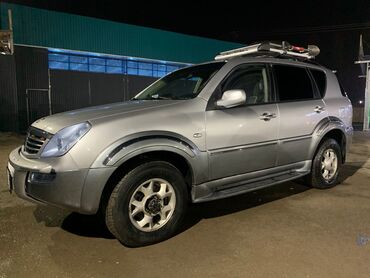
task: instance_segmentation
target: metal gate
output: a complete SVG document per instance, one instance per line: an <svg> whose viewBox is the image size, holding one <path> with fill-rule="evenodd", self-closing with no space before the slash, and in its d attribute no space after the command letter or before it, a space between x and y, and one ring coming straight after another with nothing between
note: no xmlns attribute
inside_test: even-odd
<svg viewBox="0 0 370 278"><path fill-rule="evenodd" d="M54 69L50 70L51 108L53 113L57 113L96 105L100 105L129 100L140 91L155 81L157 78L142 76L138 76L119 74L113 74L90 72L59 70Z"/></svg>
<svg viewBox="0 0 370 278"><path fill-rule="evenodd" d="M32 89L28 88L30 89L26 89L26 96L27 116L27 120L28 126L30 125L36 120L45 116L53 114L51 112L51 104L50 93L49 89Z"/></svg>

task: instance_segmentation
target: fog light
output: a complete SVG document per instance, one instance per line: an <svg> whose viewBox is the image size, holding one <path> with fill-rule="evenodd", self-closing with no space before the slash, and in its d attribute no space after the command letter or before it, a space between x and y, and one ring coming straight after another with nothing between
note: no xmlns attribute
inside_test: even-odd
<svg viewBox="0 0 370 278"><path fill-rule="evenodd" d="M46 183L50 182L54 180L56 176L56 174L55 172L49 173L45 173L31 172L29 173L28 182L31 183Z"/></svg>

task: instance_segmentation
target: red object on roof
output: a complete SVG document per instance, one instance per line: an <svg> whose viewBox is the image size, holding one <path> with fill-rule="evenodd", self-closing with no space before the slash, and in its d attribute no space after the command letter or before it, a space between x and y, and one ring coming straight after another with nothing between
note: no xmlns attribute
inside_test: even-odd
<svg viewBox="0 0 370 278"><path fill-rule="evenodd" d="M292 46L292 50L294 51L301 52L305 52L306 50L304 47Z"/></svg>

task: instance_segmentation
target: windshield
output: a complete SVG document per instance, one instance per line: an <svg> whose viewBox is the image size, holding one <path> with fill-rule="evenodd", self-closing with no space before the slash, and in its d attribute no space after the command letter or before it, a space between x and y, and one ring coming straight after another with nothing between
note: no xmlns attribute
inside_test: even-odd
<svg viewBox="0 0 370 278"><path fill-rule="evenodd" d="M213 76L224 64L224 62L193 66L181 69L170 74L159 80L147 88L135 97L134 100L157 100L161 99L180 100L190 99L196 97Z"/></svg>

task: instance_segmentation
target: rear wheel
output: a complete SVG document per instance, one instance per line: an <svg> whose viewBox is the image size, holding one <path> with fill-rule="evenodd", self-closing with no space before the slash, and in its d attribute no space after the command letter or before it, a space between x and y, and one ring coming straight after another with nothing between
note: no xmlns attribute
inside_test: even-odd
<svg viewBox="0 0 370 278"><path fill-rule="evenodd" d="M323 189L330 188L338 184L338 176L341 164L341 150L339 145L336 140L329 138L324 141L320 146L312 162L312 167L311 172L306 178L306 183L315 188Z"/></svg>
<svg viewBox="0 0 370 278"><path fill-rule="evenodd" d="M169 163L160 161L152 161L139 166L127 174L115 187L109 199L106 211L106 224L111 233L124 244L131 247L147 245L167 239L175 233L178 228L185 213L187 205L187 188L183 177L179 170Z"/></svg>

